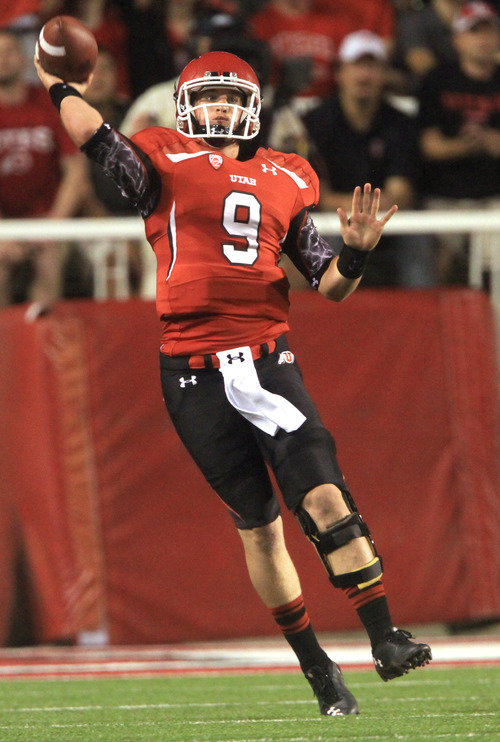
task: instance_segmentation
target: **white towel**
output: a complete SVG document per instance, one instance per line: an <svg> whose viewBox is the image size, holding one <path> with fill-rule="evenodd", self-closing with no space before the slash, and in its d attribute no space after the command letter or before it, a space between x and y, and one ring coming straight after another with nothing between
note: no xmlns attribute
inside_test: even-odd
<svg viewBox="0 0 500 742"><path fill-rule="evenodd" d="M216 354L220 362L220 371L223 376L226 396L231 405L250 422L265 432L273 436L277 433L280 428L288 432L295 431L302 425L306 418L294 405L280 395L272 393L262 388L260 384L251 353L250 347L246 346L229 350L221 351Z"/></svg>

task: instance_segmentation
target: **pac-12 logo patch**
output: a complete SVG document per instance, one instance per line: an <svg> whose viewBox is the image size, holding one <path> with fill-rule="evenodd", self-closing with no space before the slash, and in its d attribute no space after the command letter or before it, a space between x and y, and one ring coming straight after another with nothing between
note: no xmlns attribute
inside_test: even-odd
<svg viewBox="0 0 500 742"><path fill-rule="evenodd" d="M210 153L209 156L209 161L212 167L217 170L222 166L223 162L223 158L220 154L214 153Z"/></svg>
<svg viewBox="0 0 500 742"><path fill-rule="evenodd" d="M279 365L287 363L291 363L290 364L294 362L294 354L290 351L282 351L279 356L278 363Z"/></svg>

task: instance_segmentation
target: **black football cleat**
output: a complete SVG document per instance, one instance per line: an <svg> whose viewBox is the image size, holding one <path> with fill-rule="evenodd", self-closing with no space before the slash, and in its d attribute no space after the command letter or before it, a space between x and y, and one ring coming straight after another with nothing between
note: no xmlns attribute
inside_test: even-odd
<svg viewBox="0 0 500 742"><path fill-rule="evenodd" d="M431 661L432 655L429 645L410 641L411 633L402 629L392 628L386 635L383 641L378 644L373 651L373 657L376 670L381 678L386 681L399 677L418 667L422 667Z"/></svg>
<svg viewBox="0 0 500 742"><path fill-rule="evenodd" d="M335 716L341 716L355 714L359 714L358 706L356 700L350 691L346 687L344 683L342 673L337 664L330 660L327 669L315 665L305 672L305 676L309 682L318 701L320 711L322 715Z"/></svg>

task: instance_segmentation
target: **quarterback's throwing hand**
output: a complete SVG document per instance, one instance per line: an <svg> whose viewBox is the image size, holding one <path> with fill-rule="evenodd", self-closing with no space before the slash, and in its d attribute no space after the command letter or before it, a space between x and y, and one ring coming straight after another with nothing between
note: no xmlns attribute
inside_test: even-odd
<svg viewBox="0 0 500 742"><path fill-rule="evenodd" d="M380 202L381 192L379 188L375 188L372 194L371 184L365 183L363 190L358 186L354 189L352 201L351 215L348 219L346 212L341 208L336 209L340 222L340 230L344 243L350 247L360 250L371 251L377 244L385 226L398 209L397 205L393 205L384 216L378 219L378 213Z"/></svg>
<svg viewBox="0 0 500 742"><path fill-rule="evenodd" d="M63 82L62 79L45 71L38 60L35 55L34 60L34 65L39 78L44 87L48 91L52 85ZM68 84L75 88L83 96L93 77L93 72L85 82L70 82Z"/></svg>

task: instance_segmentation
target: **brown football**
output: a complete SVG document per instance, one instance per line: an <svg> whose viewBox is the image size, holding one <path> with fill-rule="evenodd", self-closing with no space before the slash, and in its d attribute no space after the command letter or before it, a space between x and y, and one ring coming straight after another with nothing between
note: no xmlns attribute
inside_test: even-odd
<svg viewBox="0 0 500 742"><path fill-rule="evenodd" d="M41 29L36 46L36 56L44 70L60 78L65 82L85 82L93 70L96 62L98 50L97 44L93 34L82 22L72 16L60 15L49 20Z"/></svg>

